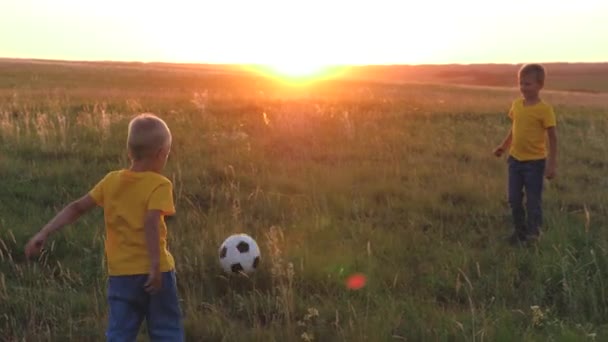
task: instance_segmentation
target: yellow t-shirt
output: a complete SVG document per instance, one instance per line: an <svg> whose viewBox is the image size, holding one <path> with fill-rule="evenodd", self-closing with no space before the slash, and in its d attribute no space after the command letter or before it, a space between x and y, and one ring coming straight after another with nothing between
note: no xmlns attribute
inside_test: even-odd
<svg viewBox="0 0 608 342"><path fill-rule="evenodd" d="M510 151L510 155L520 161L537 160L546 158L547 154L546 141L546 130L551 127L556 126L556 118L552 107L544 101L528 106L524 106L524 99L521 98L514 101L508 115L513 122L512 131L512 139Z"/></svg>
<svg viewBox="0 0 608 342"><path fill-rule="evenodd" d="M89 193L99 206L104 207L104 218L106 231L105 248L109 275L132 275L149 273L150 267L150 260L146 245L144 226L144 218L147 210L158 210L162 211L161 219L159 224L160 244L160 268L162 273L174 269L174 260L167 248L167 229L164 219L164 215L173 215L175 211L172 192L172 186L171 181L159 174L152 172L135 172L127 170L109 172Z"/></svg>

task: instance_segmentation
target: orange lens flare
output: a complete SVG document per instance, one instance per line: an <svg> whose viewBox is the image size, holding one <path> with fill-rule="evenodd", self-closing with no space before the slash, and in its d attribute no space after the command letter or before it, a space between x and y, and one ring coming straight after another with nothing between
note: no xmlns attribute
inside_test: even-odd
<svg viewBox="0 0 608 342"><path fill-rule="evenodd" d="M347 288L353 290L358 290L362 288L366 285L366 280L367 282L366 276L360 273L357 273L352 275L347 278L345 283Z"/></svg>

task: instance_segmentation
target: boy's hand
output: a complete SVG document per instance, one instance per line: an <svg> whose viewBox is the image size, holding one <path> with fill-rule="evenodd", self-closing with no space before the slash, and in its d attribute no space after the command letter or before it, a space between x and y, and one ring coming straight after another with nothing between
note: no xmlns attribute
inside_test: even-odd
<svg viewBox="0 0 608 342"><path fill-rule="evenodd" d="M156 267L152 267L148 276L148 278L144 286L145 291L151 294L155 294L156 293L162 288L162 279L160 269Z"/></svg>
<svg viewBox="0 0 608 342"><path fill-rule="evenodd" d="M545 170L545 177L549 180L554 179L556 176L556 169L555 165L549 164Z"/></svg>
<svg viewBox="0 0 608 342"><path fill-rule="evenodd" d="M505 148L501 145L501 146L496 147L493 152L493 153L496 157L500 157L505 152Z"/></svg>
<svg viewBox="0 0 608 342"><path fill-rule="evenodd" d="M48 236L45 232L41 231L34 236L29 240L25 247L25 254L27 259L28 259L32 256L37 255L39 254L44 244L48 237Z"/></svg>
<svg viewBox="0 0 608 342"><path fill-rule="evenodd" d="M96 201L88 194L73 202L72 202L61 210L48 224L33 237L28 242L25 247L25 254L27 258L29 258L34 255L39 254L43 246L49 235L69 224L72 223L85 213L89 211L96 206Z"/></svg>

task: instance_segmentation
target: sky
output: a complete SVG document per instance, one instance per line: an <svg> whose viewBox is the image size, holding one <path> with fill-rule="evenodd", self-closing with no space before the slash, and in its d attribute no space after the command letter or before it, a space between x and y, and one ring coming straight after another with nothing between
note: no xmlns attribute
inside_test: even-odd
<svg viewBox="0 0 608 342"><path fill-rule="evenodd" d="M93 1L73 0L0 0L0 57L76 60L153 61L178 62L309 65L324 64L396 64L586 62L608 61L608 0L512 0L508 1L478 0L443 1L433 0L412 1L404 0L305 0L301 1L275 0L156 1L118 0Z"/></svg>

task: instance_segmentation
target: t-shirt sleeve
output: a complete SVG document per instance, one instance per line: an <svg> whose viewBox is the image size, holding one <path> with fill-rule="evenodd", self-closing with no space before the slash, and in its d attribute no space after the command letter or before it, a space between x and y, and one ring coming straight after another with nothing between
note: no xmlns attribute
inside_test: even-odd
<svg viewBox="0 0 608 342"><path fill-rule="evenodd" d="M556 126L556 117L554 111L552 107L548 107L548 109L546 110L542 120L543 127L546 128L544 129Z"/></svg>
<svg viewBox="0 0 608 342"><path fill-rule="evenodd" d="M508 113L508 118L512 120L513 120L515 107L516 101L513 101Z"/></svg>
<svg viewBox="0 0 608 342"><path fill-rule="evenodd" d="M98 182L89 192L89 194L93 199L95 201L97 205L103 207L104 205L104 185L108 177L108 175L106 175L103 179Z"/></svg>
<svg viewBox="0 0 608 342"><path fill-rule="evenodd" d="M171 215L175 214L175 208L173 200L172 185L168 182L160 185L153 191L149 199L147 209L150 210L159 210L165 215Z"/></svg>

